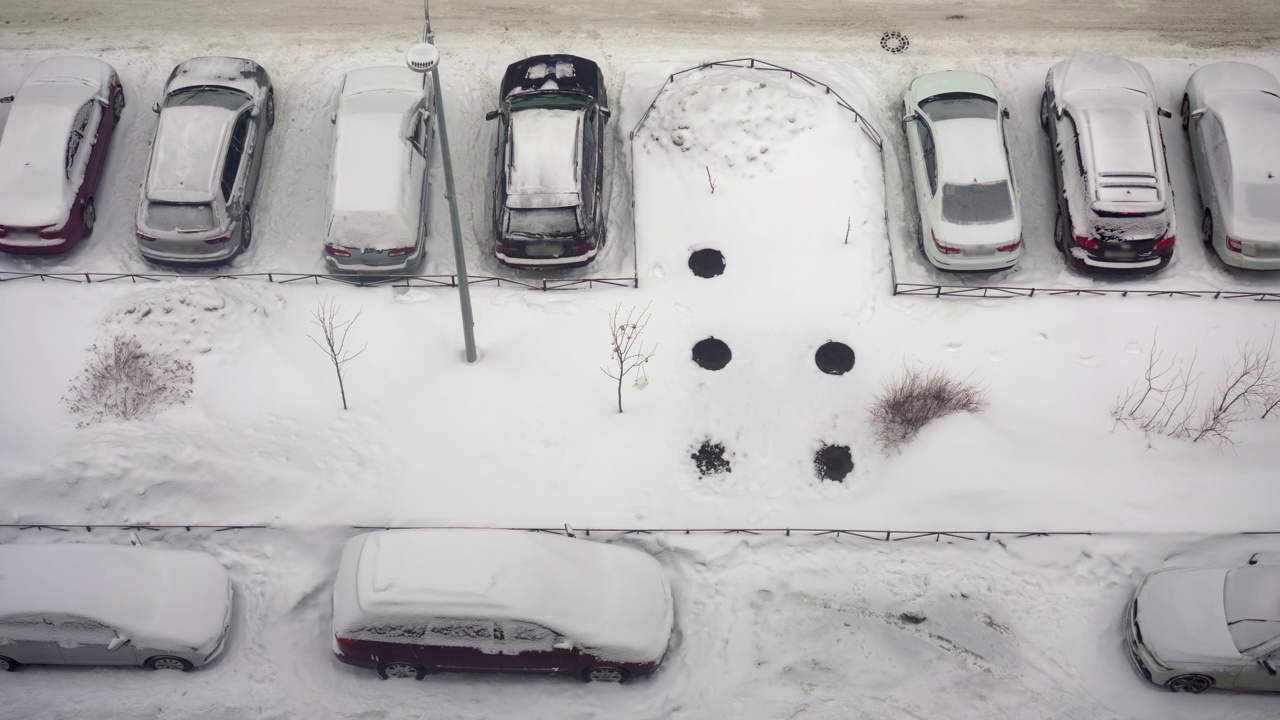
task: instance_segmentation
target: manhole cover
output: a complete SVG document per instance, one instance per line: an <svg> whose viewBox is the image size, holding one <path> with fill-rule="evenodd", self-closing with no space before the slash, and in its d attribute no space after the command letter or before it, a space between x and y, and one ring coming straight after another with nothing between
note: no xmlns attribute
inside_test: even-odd
<svg viewBox="0 0 1280 720"><path fill-rule="evenodd" d="M885 50L891 53L898 54L903 52L909 48L910 42L906 35L896 30L885 32L880 41L880 46Z"/></svg>
<svg viewBox="0 0 1280 720"><path fill-rule="evenodd" d="M815 354L815 363L822 372L835 375L842 375L852 369L855 363L855 356L853 350L846 344L834 341L830 341L822 345Z"/></svg>
<svg viewBox="0 0 1280 720"><path fill-rule="evenodd" d="M723 254L719 251L714 249L700 249L691 254L688 263L690 269L697 277L709 278L721 275L725 269L725 262Z"/></svg>
<svg viewBox="0 0 1280 720"><path fill-rule="evenodd" d="M725 367L732 358L731 350L726 343L713 337L696 342L692 350L692 358L701 368L717 371Z"/></svg>
<svg viewBox="0 0 1280 720"><path fill-rule="evenodd" d="M730 462L725 456L726 449L723 444L714 443L710 440L706 440L700 446L690 457L694 460L700 474L704 477L711 475L731 472Z"/></svg>
<svg viewBox="0 0 1280 720"><path fill-rule="evenodd" d="M853 470L854 466L850 448L842 445L824 445L815 455L814 464L817 474L820 479L842 482L845 477Z"/></svg>

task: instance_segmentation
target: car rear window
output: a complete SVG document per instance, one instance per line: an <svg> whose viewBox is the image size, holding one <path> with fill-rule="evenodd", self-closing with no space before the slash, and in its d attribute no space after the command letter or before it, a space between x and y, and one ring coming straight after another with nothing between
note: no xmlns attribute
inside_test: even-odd
<svg viewBox="0 0 1280 720"><path fill-rule="evenodd" d="M1013 215L1012 197L1007 181L963 185L945 184L943 188L942 217L949 222L962 225L995 223L1011 219Z"/></svg>
<svg viewBox="0 0 1280 720"><path fill-rule="evenodd" d="M153 202L148 204L146 219L147 225L154 230L174 232L200 232L213 229L215 221L213 209L209 204L193 204Z"/></svg>
<svg viewBox="0 0 1280 720"><path fill-rule="evenodd" d="M537 236L558 236L571 235L579 230L575 208L551 208L549 209L511 209L508 230L510 234Z"/></svg>
<svg viewBox="0 0 1280 720"><path fill-rule="evenodd" d="M934 123L954 119L984 119L993 120L997 119L997 104L993 99L983 96L964 93L954 93L931 97L920 104L921 109Z"/></svg>

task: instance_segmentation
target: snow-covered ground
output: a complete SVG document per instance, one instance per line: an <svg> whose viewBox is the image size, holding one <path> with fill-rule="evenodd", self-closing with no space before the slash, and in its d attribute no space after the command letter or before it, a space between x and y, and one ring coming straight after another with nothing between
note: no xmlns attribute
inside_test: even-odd
<svg viewBox="0 0 1280 720"><path fill-rule="evenodd" d="M112 669L35 668L1 678L0 717L630 717L1272 718L1277 698L1255 695L1175 696L1147 686L1126 666L1119 625L1124 602L1144 573L1172 563L1239 563L1256 550L1280 551L1277 538L1227 534L1275 529L1280 426L1275 419L1239 425L1232 449L1114 429L1108 406L1143 373L1152 343L1200 368L1206 395L1240 343L1269 338L1278 319L1276 303L1178 298L1061 298L961 301L892 296L886 231L898 241L914 229L901 184L900 95L914 75L956 66L989 73L1010 100L1024 218L1047 229L1048 152L1035 120L1035 91L1051 61L1079 52L1121 51L1152 68L1169 107L1193 63L1240 58L1280 72L1277 5L1240 1L1234 16L1198 3L1130 3L1108 29L1067 6L1024 7L988 0L963 5L761 4L587 4L584 24L556 27L580 5L435 5L445 94L472 272L486 273L490 127L483 123L505 64L537 52L572 51L602 62L614 106L610 230L614 255L588 272L598 277L639 276L639 289L601 287L555 294L481 285L473 288L480 361L463 362L457 299L451 291L200 279L133 284L21 280L0 284L0 523L263 524L264 530L142 532L146 545L204 548L224 561L236 585L237 608L226 656L193 676ZM562 526L585 527L762 527L1111 532L1117 535L980 542L883 544L802 536L623 536L658 556L674 583L677 633L666 666L651 680L620 688L538 679L440 676L418 683L385 683L330 658L327 612L337 553L356 525ZM205 53L253 56L275 79L279 116L263 167L256 244L233 271L317 272L336 82L347 69L398 62L419 31L401 2L328 7L292 2L191 7L191 24L157 18L181 14L137 0L119 6L23 7L0 42L0 56L27 59L71 52L101 57L120 69L129 102L106 168L95 235L65 259L0 258L3 271L144 271L130 227L162 80L176 62ZM60 400L90 347L123 331L195 363L192 401L148 420L79 427ZM872 395L907 362L942 367L987 386L990 409L937 422L897 456L875 449L866 409ZM875 121L887 143L888 208L878 151L833 98L785 75L718 69L677 78L630 143L629 135L669 72L712 59L755 56L819 77ZM609 361L607 316L617 306L650 309L648 387L625 387L623 415L600 368ZM1186 229L1200 226L1187 149L1178 125L1164 122L1183 238L1166 281L1221 281ZM350 337L368 350L349 365L349 411L342 412L330 365L311 342L310 315L325 297L360 315ZM857 467L841 484L817 480L811 460L822 443L849 444ZM121 531L6 530L0 541L129 541ZM436 184L429 272L451 272L442 178ZM858 364L844 377L819 373L812 355L828 339L850 344ZM733 472L701 478L689 456L705 438L727 446ZM730 344L733 361L712 373L690 362L692 344L711 335ZM704 247L725 253L726 273L704 280L687 270L688 253ZM1027 272L1054 263L1047 233L1028 231ZM908 53L880 51L879 32L897 26L912 35ZM919 626L895 619L905 611L928 616Z"/></svg>

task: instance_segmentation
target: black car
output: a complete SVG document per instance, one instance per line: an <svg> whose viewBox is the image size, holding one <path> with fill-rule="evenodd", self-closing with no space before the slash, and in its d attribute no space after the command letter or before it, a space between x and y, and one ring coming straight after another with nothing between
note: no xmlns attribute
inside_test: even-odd
<svg viewBox="0 0 1280 720"><path fill-rule="evenodd" d="M572 55L538 55L509 65L501 86L500 109L488 113L487 118L500 120L495 155L497 168L494 196L494 252L501 262L515 267L556 269L586 265L594 259L606 239L602 206L604 129L610 114L603 76L596 62Z"/></svg>

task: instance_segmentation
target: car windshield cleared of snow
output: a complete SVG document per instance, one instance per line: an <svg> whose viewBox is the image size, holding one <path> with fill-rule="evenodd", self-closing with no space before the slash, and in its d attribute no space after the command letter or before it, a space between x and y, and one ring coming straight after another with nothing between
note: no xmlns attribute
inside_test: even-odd
<svg viewBox="0 0 1280 720"><path fill-rule="evenodd" d="M542 237L549 236L564 236L574 234L579 230L575 208L550 208L548 209L511 209L508 230L512 234Z"/></svg>
<svg viewBox="0 0 1280 720"><path fill-rule="evenodd" d="M531 108L564 108L575 109L584 107L589 103L589 99L584 95L573 93L551 92L537 92L533 93L519 93L508 96L507 103L512 109Z"/></svg>
<svg viewBox="0 0 1280 720"><path fill-rule="evenodd" d="M920 104L920 108L933 123L956 119L979 119L996 120L998 112L996 101L988 97L965 93L952 93L930 97Z"/></svg>
<svg viewBox="0 0 1280 720"><path fill-rule="evenodd" d="M204 105L222 108L234 111L244 106L251 98L242 92L227 88L196 87L182 89L170 94L166 99L165 107L174 107L188 105Z"/></svg>
<svg viewBox="0 0 1280 720"><path fill-rule="evenodd" d="M150 202L147 209L146 223L149 227L159 231L182 232L201 232L213 229L215 221L213 209L209 204Z"/></svg>
<svg viewBox="0 0 1280 720"><path fill-rule="evenodd" d="M1007 181L961 185L953 184L944 184L943 189L942 217L949 222L964 225L995 223L1011 219L1013 215L1012 197Z"/></svg>

